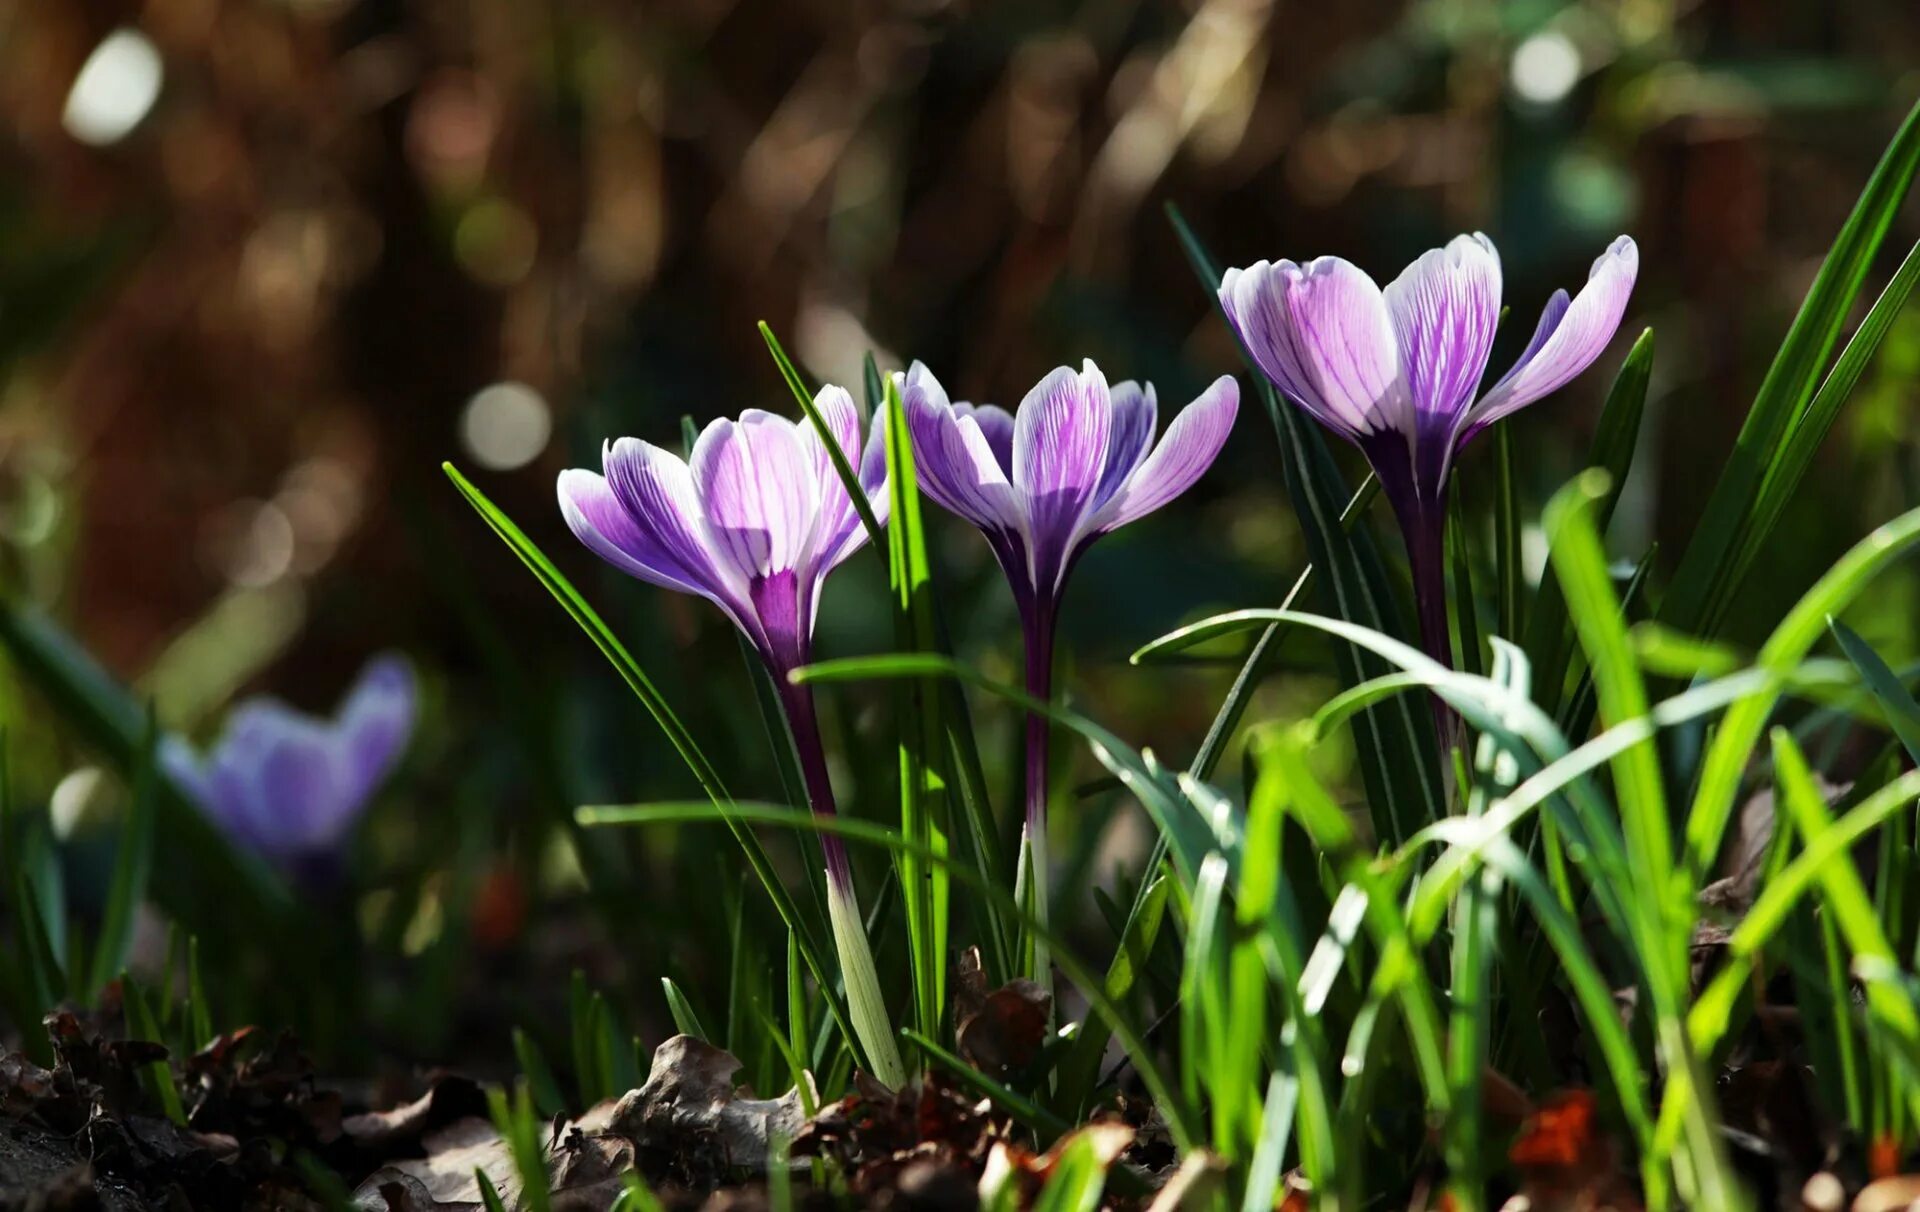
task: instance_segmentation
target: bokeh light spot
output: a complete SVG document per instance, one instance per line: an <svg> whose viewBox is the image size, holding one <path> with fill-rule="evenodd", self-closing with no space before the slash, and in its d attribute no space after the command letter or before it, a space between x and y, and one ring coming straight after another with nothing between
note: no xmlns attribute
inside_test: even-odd
<svg viewBox="0 0 1920 1212"><path fill-rule="evenodd" d="M123 139L146 117L159 97L164 73L160 54L150 39L135 29L123 27L110 33L92 52L76 77L66 99L62 122L68 133L81 142L103 147Z"/></svg>
<svg viewBox="0 0 1920 1212"><path fill-rule="evenodd" d="M551 415L547 403L536 391L522 383L505 381L485 387L470 399L461 418L461 439L474 460L489 470L508 471L521 467L535 459L546 446L551 433Z"/></svg>
<svg viewBox="0 0 1920 1212"><path fill-rule="evenodd" d="M1522 100L1539 105L1553 105L1564 99L1578 82L1582 69L1582 59L1578 48L1568 36L1556 30L1545 30L1526 38L1515 50L1510 67L1510 80L1513 90Z"/></svg>

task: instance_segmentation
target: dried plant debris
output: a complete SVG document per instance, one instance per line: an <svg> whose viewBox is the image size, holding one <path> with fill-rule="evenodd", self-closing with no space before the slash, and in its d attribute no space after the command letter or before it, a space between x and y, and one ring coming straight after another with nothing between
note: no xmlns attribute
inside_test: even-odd
<svg viewBox="0 0 1920 1212"><path fill-rule="evenodd" d="M646 1084L622 1097L612 1111L610 1130L634 1143L642 1171L650 1177L692 1187L711 1186L728 1175L763 1173L774 1138L793 1140L805 1120L802 1094L797 1088L777 1099L758 1099L735 1083L741 1064L729 1052L683 1034L667 1040L656 1049Z"/></svg>

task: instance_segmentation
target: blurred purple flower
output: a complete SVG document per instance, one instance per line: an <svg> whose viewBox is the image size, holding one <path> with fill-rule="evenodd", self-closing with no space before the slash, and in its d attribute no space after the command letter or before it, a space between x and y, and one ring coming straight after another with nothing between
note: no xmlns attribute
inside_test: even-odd
<svg viewBox="0 0 1920 1212"><path fill-rule="evenodd" d="M1009 579L1022 621L1026 653L1026 687L1032 698L1050 698L1055 624L1060 597L1074 564L1098 538L1161 507L1187 490L1212 465L1236 418L1239 392L1234 378L1222 376L1172 421L1156 447L1157 401L1152 386L1125 382L1111 388L1097 366L1088 359L1079 373L1060 367L1034 386L1012 415L998 407L950 403L944 389L926 367L916 361L902 379L902 396L912 434L921 485L933 500L979 527ZM1022 861L1031 864L1036 915L1044 917L1047 722L1030 713L1027 734L1027 799ZM1044 952L1036 964L1036 979L1046 980Z"/></svg>
<svg viewBox="0 0 1920 1212"><path fill-rule="evenodd" d="M1302 265L1286 260L1227 270L1218 291L1223 308L1254 360L1287 398L1365 452L1401 524L1413 573L1423 646L1431 656L1451 666L1443 562L1443 543L1448 484L1456 453L1488 426L1562 387L1592 363L1607 346L1621 320L1637 274L1638 252L1632 239L1622 235L1594 262L1586 285L1571 299L1563 289L1551 296L1530 341L1511 369L1475 402L1500 316L1502 283L1498 254L1486 236L1474 233L1424 254L1382 291L1367 274L1342 258L1322 257Z"/></svg>
<svg viewBox="0 0 1920 1212"><path fill-rule="evenodd" d="M370 660L332 720L307 715L271 698L249 699L231 712L218 743L202 757L177 736L163 740L158 759L180 789L233 840L286 870L307 871L329 866L375 792L400 759L414 729L417 707L414 677L405 659L389 654Z"/></svg>
<svg viewBox="0 0 1920 1212"><path fill-rule="evenodd" d="M813 812L832 816L836 808L810 688L794 685L786 675L811 659L811 638L820 591L828 574L869 538L815 426L763 411L748 410L738 420L716 419L697 438L689 460L638 439L622 438L603 447L603 475L583 468L561 472L557 488L562 515L578 540L614 567L648 583L707 598L718 606L752 643L771 673L794 743ZM829 906L855 1025L877 1078L899 1086L906 1076L883 1009L843 839L823 832L820 839L829 878ZM858 409L845 389L829 385L813 401L833 438L851 463L876 518L884 525L888 507L885 447L877 417L864 444Z"/></svg>

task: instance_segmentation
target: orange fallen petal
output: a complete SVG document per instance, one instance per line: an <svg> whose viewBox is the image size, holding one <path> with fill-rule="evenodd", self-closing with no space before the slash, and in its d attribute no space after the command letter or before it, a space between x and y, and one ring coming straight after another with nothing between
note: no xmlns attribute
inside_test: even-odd
<svg viewBox="0 0 1920 1212"><path fill-rule="evenodd" d="M1509 1151L1510 1160L1517 1166L1538 1169L1572 1169L1587 1160L1595 1141L1596 1102L1590 1090L1571 1090L1550 1096L1523 1124Z"/></svg>

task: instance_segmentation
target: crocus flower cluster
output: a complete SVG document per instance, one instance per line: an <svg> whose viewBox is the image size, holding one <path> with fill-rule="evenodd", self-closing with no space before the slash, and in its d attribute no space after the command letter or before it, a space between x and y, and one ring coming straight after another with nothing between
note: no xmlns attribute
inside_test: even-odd
<svg viewBox="0 0 1920 1212"><path fill-rule="evenodd" d="M166 737L159 749L160 764L177 786L235 843L256 853L295 878L317 880L331 875L348 834L402 755L413 730L417 708L414 676L403 658L386 654L368 663L332 720L307 715L271 698L250 699L233 710L217 743L203 756L178 737Z"/></svg>
<svg viewBox="0 0 1920 1212"><path fill-rule="evenodd" d="M1499 256L1488 237L1475 233L1425 253L1382 291L1361 269L1338 257L1260 263L1227 271L1219 287L1220 303L1250 354L1283 395L1366 454L1402 527L1412 569L1423 646L1432 657L1451 666L1443 564L1444 527L1450 476L1457 453L1487 427L1565 385L1598 358L1618 327L1637 274L1638 254L1633 240L1622 235L1594 262L1587 282L1576 297L1561 289L1551 297L1530 340L1511 369L1483 394L1479 393L1500 315L1502 284Z"/></svg>
<svg viewBox="0 0 1920 1212"><path fill-rule="evenodd" d="M1578 296L1556 292L1515 366L1483 395L1479 391L1500 313L1501 267L1491 242L1475 234L1424 255L1383 291L1346 260L1262 263L1225 274L1219 300L1258 365L1291 401L1361 448L1375 470L1406 534L1425 647L1450 663L1442 551L1448 486L1456 453L1489 425L1564 385L1599 356L1620 321L1638 267L1635 245L1623 236L1598 259ZM774 676L816 813L835 812L811 694L786 676L810 659L812 624L824 578L868 537L818 430L765 412L710 423L687 460L641 441L623 438L603 449L603 473L570 469L558 480L561 508L574 534L606 561L641 580L713 601L748 638ZM1172 420L1157 442L1158 406L1152 385L1110 384L1090 360L1077 372L1063 366L1040 381L1013 411L954 402L919 362L897 379L922 487L930 498L979 527L1010 582L1024 632L1027 693L1042 704L1051 699L1056 622L1069 573L1098 538L1161 507L1189 489L1219 455L1237 415L1238 387L1222 376ZM904 1076L886 1017L843 845L823 834L833 923L857 1033L880 1080L896 1085ZM1040 921L1046 921L1048 721L1036 710L1028 717L1021 892ZM814 401L827 429L858 471L859 487L884 526L887 470L878 420L864 442L858 411L845 390L827 386ZM1035 944L1032 975L1048 982L1047 949Z"/></svg>
<svg viewBox="0 0 1920 1212"><path fill-rule="evenodd" d="M812 630L821 589L829 573L868 540L865 529L817 428L766 412L749 409L738 420L716 419L698 436L689 460L641 440L625 437L603 448L603 474L579 468L564 471L557 482L560 507L573 534L608 563L645 582L712 600L750 641L772 675L793 739L813 811L830 816L836 809L810 688L791 684L787 674L810 660ZM822 833L829 909L855 1027L877 1078L896 1087L906 1076L884 1008L843 840ZM864 443L858 409L845 389L828 385L813 401L832 438L856 469L873 514L884 522L887 510L885 451L877 421Z"/></svg>
<svg viewBox="0 0 1920 1212"><path fill-rule="evenodd" d="M901 382L922 485L930 498L979 527L1010 581L1022 622L1028 695L1043 702L1051 697L1055 630L1061 596L1073 566L1098 538L1161 507L1189 489L1220 452L1236 418L1239 390L1233 378L1222 376L1173 420L1156 447L1158 403L1153 387L1125 381L1113 387L1090 359L1078 374L1062 366L1037 383L1011 415L998 407L951 403L935 376L916 361ZM1048 783L1048 721L1029 713L1026 741L1026 811L1022 839L1022 882L1037 920L1046 922L1046 807ZM1035 945L1034 979L1048 985L1049 967L1044 945Z"/></svg>

